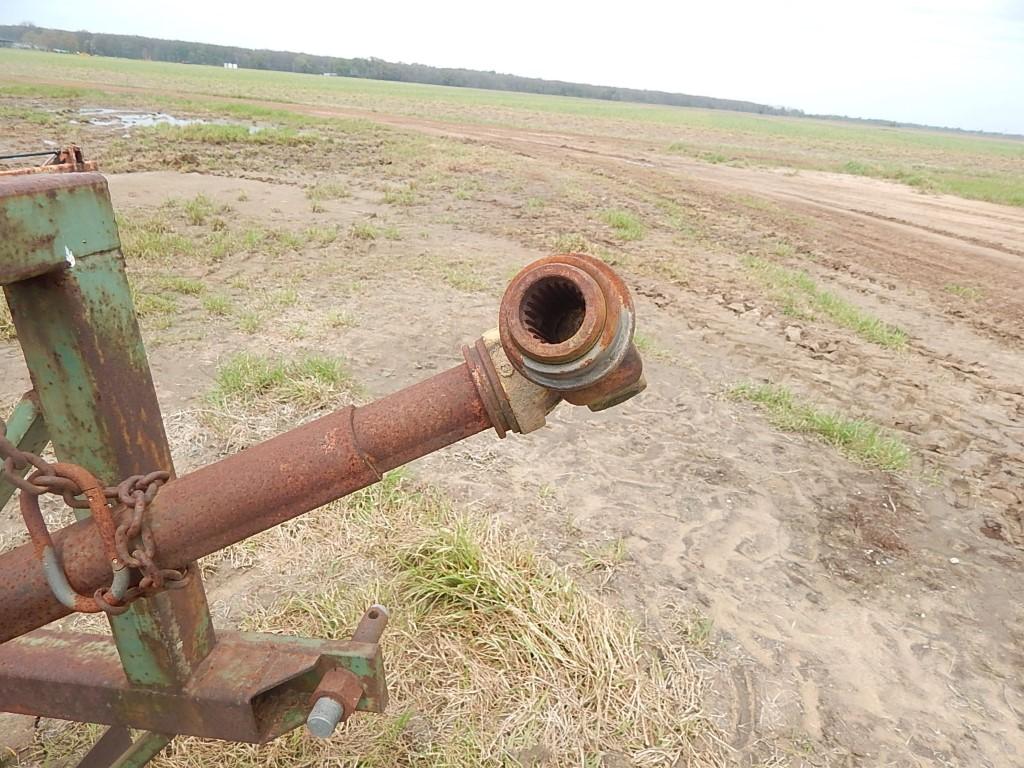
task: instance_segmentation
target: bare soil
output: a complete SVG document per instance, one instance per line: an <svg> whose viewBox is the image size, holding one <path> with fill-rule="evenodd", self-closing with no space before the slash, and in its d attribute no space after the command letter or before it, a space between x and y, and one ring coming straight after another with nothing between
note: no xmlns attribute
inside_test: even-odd
<svg viewBox="0 0 1024 768"><path fill-rule="evenodd" d="M307 108L311 115L363 116L404 132L440 137L512 156L523 181L518 198L486 185L470 201L431 198L406 208L386 205L361 170L345 177L354 194L313 212L299 185L310 174L290 167L224 176L160 171L110 175L111 194L120 215L152 211L168 198L207 197L230 204L238 216L283 229L371 220L395 224L403 238L308 249L275 263L230 260L189 272L210 286L252 285L233 294L238 301L291 275L302 275L299 303L256 337L212 320L190 305L170 329L147 332L154 375L166 414L196 405L223 357L236 348L313 350L342 355L370 395L384 394L459 362L458 346L494 324L499 291L515 269L548 251L553 238L574 227L571 201L529 217L523 200L572 179L601 205L632 201L641 215L658 215L650 200L670 201L695 226L695 238L657 227L623 250L621 265L637 300L640 332L650 341L645 394L601 415L561 405L543 432L502 442L487 434L418 462L413 472L486 514L497 514L532 533L556 558L570 562L621 538L627 559L603 578L604 593L656 627L682 611L695 611L713 621L714 708L729 736L737 764L1016 766L1024 763L1023 611L1015 589L1024 571L1024 209L922 194L899 185L851 176L706 164L664 154L643 140L462 125L345 110ZM812 401L884 424L905 439L916 455L911 469L898 474L862 467L815 439L781 433L753 408L722 396L730 384L751 379L782 382ZM885 350L825 321L788 319L741 267L737 258L781 240L793 246L791 260L833 291L911 335L908 350ZM11 399L28 386L16 342L0 346L0 395ZM487 288L466 290L437 275L448 263L464 263ZM341 309L356 320L342 329L317 328L317 318ZM978 292L969 300L950 292L950 285L968 285ZM301 339L288 335L289 322L315 328Z"/></svg>

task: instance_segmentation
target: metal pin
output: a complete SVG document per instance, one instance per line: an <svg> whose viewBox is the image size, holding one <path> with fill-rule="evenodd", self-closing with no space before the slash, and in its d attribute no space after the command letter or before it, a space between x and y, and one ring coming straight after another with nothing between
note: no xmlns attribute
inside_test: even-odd
<svg viewBox="0 0 1024 768"><path fill-rule="evenodd" d="M307 718L306 725L311 735L317 738L325 739L330 737L344 716L344 706L331 698L323 696L316 701Z"/></svg>

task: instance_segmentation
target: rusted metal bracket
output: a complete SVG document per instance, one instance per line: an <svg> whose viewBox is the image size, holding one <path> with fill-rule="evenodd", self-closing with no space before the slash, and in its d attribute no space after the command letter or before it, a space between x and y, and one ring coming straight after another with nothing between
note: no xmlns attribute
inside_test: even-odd
<svg viewBox="0 0 1024 768"><path fill-rule="evenodd" d="M173 733L263 744L305 722L311 706L310 697L330 671L341 668L357 679L361 691L354 708L366 712L382 712L387 702L382 653L377 643L318 640L254 633L224 632L184 689L171 690L133 685L123 676L117 648L111 637L57 632L43 629L5 643L0 664L0 710L47 717L121 725L163 733Z"/></svg>

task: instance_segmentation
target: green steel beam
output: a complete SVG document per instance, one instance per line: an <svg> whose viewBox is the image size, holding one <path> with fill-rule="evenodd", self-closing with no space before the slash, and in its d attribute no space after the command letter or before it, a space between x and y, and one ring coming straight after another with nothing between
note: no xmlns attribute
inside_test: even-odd
<svg viewBox="0 0 1024 768"><path fill-rule="evenodd" d="M16 330L58 459L82 465L107 485L131 475L159 469L174 470L145 351L134 310L105 179L96 173L75 173L56 176L26 176L0 181L0 225L4 240L0 250L0 275L16 274L26 262L18 248L28 248L39 264L59 254L65 257L59 267L5 286ZM140 686L182 687L215 642L202 581L193 577L187 587L135 602L127 613L112 618L110 622L127 679Z"/></svg>
<svg viewBox="0 0 1024 768"><path fill-rule="evenodd" d="M34 391L24 396L12 412L6 422L7 431L6 436L21 450L37 454L42 451L49 439L45 423ZM0 477L0 508L8 501L17 488ZM29 472L27 467L21 474Z"/></svg>
<svg viewBox="0 0 1024 768"><path fill-rule="evenodd" d="M0 285L6 285L51 271L92 253L119 248L118 235L104 177L97 173L58 173L17 176L0 181Z"/></svg>

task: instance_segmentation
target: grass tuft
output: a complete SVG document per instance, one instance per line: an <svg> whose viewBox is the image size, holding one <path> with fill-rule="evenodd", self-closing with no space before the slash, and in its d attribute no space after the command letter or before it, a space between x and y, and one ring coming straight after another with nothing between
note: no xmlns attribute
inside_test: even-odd
<svg viewBox="0 0 1024 768"><path fill-rule="evenodd" d="M674 356L657 341L652 337L639 333L635 333L633 341L638 351L646 358L652 358L670 362L674 360Z"/></svg>
<svg viewBox="0 0 1024 768"><path fill-rule="evenodd" d="M979 287L959 284L951 283L944 286L945 291L967 301L972 302L979 300L983 296L983 292Z"/></svg>
<svg viewBox="0 0 1024 768"><path fill-rule="evenodd" d="M348 198L351 194L346 185L336 182L324 181L320 181L306 188L305 193L307 198L312 201L321 201Z"/></svg>
<svg viewBox="0 0 1024 768"><path fill-rule="evenodd" d="M390 188L384 191L383 202L388 204L408 206L413 205L418 202L418 195L413 184L411 183L405 186L396 188Z"/></svg>
<svg viewBox="0 0 1024 768"><path fill-rule="evenodd" d="M146 319L175 314L178 309L177 300L172 296L136 292L134 296L134 304L137 316L141 318Z"/></svg>
<svg viewBox="0 0 1024 768"><path fill-rule="evenodd" d="M146 218L138 217L123 218L118 216L118 225L123 253L128 262L159 263L191 261L197 257L196 244L194 240L174 231L167 222L167 218L157 215Z"/></svg>
<svg viewBox="0 0 1024 768"><path fill-rule="evenodd" d="M910 459L910 449L904 442L875 424L863 419L854 419L835 412L825 411L798 401L791 391L781 385L744 383L729 389L729 397L754 403L763 408L775 426L786 431L817 435L849 456L865 464L892 471L898 471L907 467Z"/></svg>
<svg viewBox="0 0 1024 768"><path fill-rule="evenodd" d="M584 235L577 233L566 233L557 236L553 242L553 247L556 252L561 253L586 253L592 250L591 244Z"/></svg>
<svg viewBox="0 0 1024 768"><path fill-rule="evenodd" d="M467 292L485 292L491 287L486 281L473 271L471 266L460 262L451 262L443 265L441 269L442 277L446 283L457 290Z"/></svg>
<svg viewBox="0 0 1024 768"><path fill-rule="evenodd" d="M269 357L241 351L219 366L213 387L206 397L206 407L197 411L202 426L230 451L241 449L277 434L283 429L298 424L319 413L351 401L355 388L349 373L339 360L316 355L287 359ZM239 319L239 328L252 334L261 328L264 317L244 313Z"/></svg>
<svg viewBox="0 0 1024 768"><path fill-rule="evenodd" d="M163 276L156 279L156 284L163 290L185 295L199 296L205 292L205 286L202 281L196 279L177 276Z"/></svg>
<svg viewBox="0 0 1024 768"><path fill-rule="evenodd" d="M360 240L371 241L376 239L380 233L378 229L371 222L365 221L353 223L350 228L350 233L352 237Z"/></svg>
<svg viewBox="0 0 1024 768"><path fill-rule="evenodd" d="M340 361L322 356L312 356L290 360L282 360L242 351L232 357L217 370L214 390L208 395L211 403L225 408L240 407L272 407L276 405L292 405L308 408L328 405L338 393L348 390L351 385L351 377Z"/></svg>
<svg viewBox="0 0 1024 768"><path fill-rule="evenodd" d="M908 337L904 331L864 312L859 308L838 296L821 288L806 271L786 268L760 257L748 256L743 259L743 264L763 283L773 290L785 314L803 318L812 318L815 311L824 314L837 324L853 331L866 340L887 348L902 349L907 345Z"/></svg>
<svg viewBox="0 0 1024 768"><path fill-rule="evenodd" d="M261 312L253 310L245 310L239 315L237 323L239 330L250 335L254 334L261 330L267 318L265 314Z"/></svg>
<svg viewBox="0 0 1024 768"><path fill-rule="evenodd" d="M214 203L206 196L200 193L193 198L185 202L183 208L186 219L191 225L197 226L205 224L208 217L212 215L216 209Z"/></svg>
<svg viewBox="0 0 1024 768"><path fill-rule="evenodd" d="M234 310L234 305L231 299L225 296L216 294L212 294L203 297L202 301L202 305L205 310L213 315L222 317L230 315Z"/></svg>
<svg viewBox="0 0 1024 768"><path fill-rule="evenodd" d="M627 211L619 209L606 210L602 215L602 220L614 229L616 234L623 240L632 241L641 239L644 235L644 229L638 218L633 214Z"/></svg>
<svg viewBox="0 0 1024 768"><path fill-rule="evenodd" d="M318 140L315 136L298 132L291 128L264 128L255 131L244 125L232 124L198 123L182 126L160 125L142 129L138 129L140 133L144 131L161 143L180 141L211 145L249 144L279 146L297 146L313 144Z"/></svg>

